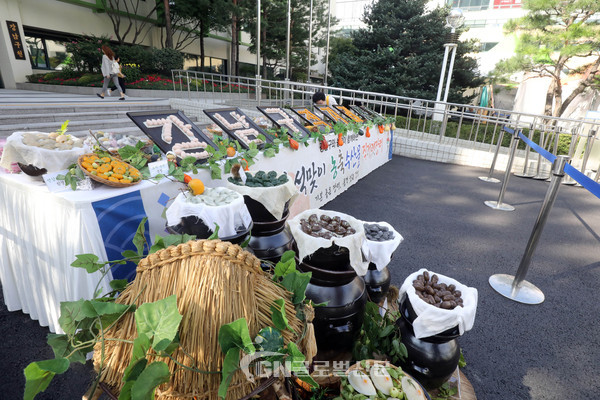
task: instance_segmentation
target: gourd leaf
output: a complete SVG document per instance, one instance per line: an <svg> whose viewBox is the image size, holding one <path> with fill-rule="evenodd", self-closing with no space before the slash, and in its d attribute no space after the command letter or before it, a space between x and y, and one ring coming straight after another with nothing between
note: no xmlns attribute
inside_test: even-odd
<svg viewBox="0 0 600 400"><path fill-rule="evenodd" d="M263 154L265 158L270 158L275 157L276 153L274 149L275 148L267 148L263 153Z"/></svg>
<svg viewBox="0 0 600 400"><path fill-rule="evenodd" d="M127 279L116 279L109 282L110 287L115 291L121 292L125 289L128 283Z"/></svg>
<svg viewBox="0 0 600 400"><path fill-rule="evenodd" d="M104 267L105 263L99 263L99 257L93 254L78 254L75 261L70 265L76 268L84 268L89 273L93 273L99 270Z"/></svg>
<svg viewBox="0 0 600 400"><path fill-rule="evenodd" d="M255 339L255 343L256 343L260 351L273 352L280 352L284 344L283 337L280 331L271 327L265 327L259 331Z"/></svg>
<svg viewBox="0 0 600 400"><path fill-rule="evenodd" d="M54 353L55 358L62 358L70 354L69 358L70 362L77 362L85 364L86 360L86 354L93 349L93 344L85 348L81 348L76 351L75 352L69 336L65 334L53 334L51 333L47 335L47 342L51 347ZM81 338L77 337L75 341L92 339L92 335L88 332L82 332L82 336L86 338Z"/></svg>
<svg viewBox="0 0 600 400"><path fill-rule="evenodd" d="M157 361L147 366L140 374L131 388L131 400L153 400L155 388L164 383L168 382L171 375L169 368L165 362Z"/></svg>
<svg viewBox="0 0 600 400"><path fill-rule="evenodd" d="M226 398L228 388L235 372L239 368L240 358L240 351L238 347L233 347L228 350L224 359L222 369L221 371L222 377L218 392L218 396L222 399Z"/></svg>
<svg viewBox="0 0 600 400"><path fill-rule="evenodd" d="M274 271L274 281L281 277L285 276L296 271L295 254L292 250L285 252L282 256L281 260L276 264Z"/></svg>
<svg viewBox="0 0 600 400"><path fill-rule="evenodd" d="M220 345L223 353L227 354L230 349L234 348L243 350L246 354L252 354L256 351L250 337L246 319L244 318L240 318L230 323L222 325L219 330L218 339Z"/></svg>
<svg viewBox="0 0 600 400"><path fill-rule="evenodd" d="M136 325L138 334L145 334L151 341L153 349L157 351L165 350L176 338L182 316L179 312L177 307L176 296L172 295L164 299L151 303L142 304L135 312Z"/></svg>
<svg viewBox="0 0 600 400"><path fill-rule="evenodd" d="M283 279L281 283L286 289L293 293L292 300L293 304L298 304L305 300L305 292L308 284L312 276L312 272L301 273L297 271L294 272L287 274Z"/></svg>
<svg viewBox="0 0 600 400"><path fill-rule="evenodd" d="M221 169L218 165L214 164L210 166L211 176L212 179L221 179Z"/></svg>
<svg viewBox="0 0 600 400"><path fill-rule="evenodd" d="M145 225L148 218L144 217L139 224L135 235L133 239L133 244L135 245L138 255L143 255L144 251L144 246L146 242L145 235L144 237L145 229Z"/></svg>
<svg viewBox="0 0 600 400"><path fill-rule="evenodd" d="M308 384L313 387L317 387L319 386L315 380L311 377L308 371L304 362L305 360L305 356L298 348L295 343L289 342L287 346L287 352L289 356L286 361L286 365L291 371L295 373L297 377Z"/></svg>
<svg viewBox="0 0 600 400"><path fill-rule="evenodd" d="M70 364L69 360L65 358L55 358L57 359L34 362L30 363L25 369L24 372L26 380L24 395L24 400L33 400L38 393L45 391L55 375L64 373L69 368Z"/></svg>
<svg viewBox="0 0 600 400"><path fill-rule="evenodd" d="M271 305L270 309L272 313L272 319L273 323L277 329L282 330L286 329L290 329L288 321L286 316L285 305L285 301L282 299L278 299L274 301L275 305Z"/></svg>
<svg viewBox="0 0 600 400"><path fill-rule="evenodd" d="M253 158L257 156L259 152L259 150L255 148L254 149L250 149L246 152L246 156Z"/></svg>

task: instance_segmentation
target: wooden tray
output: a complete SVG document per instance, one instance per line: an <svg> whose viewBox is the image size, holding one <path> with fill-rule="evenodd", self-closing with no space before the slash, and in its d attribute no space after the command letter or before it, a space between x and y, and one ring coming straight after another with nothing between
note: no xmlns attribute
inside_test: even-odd
<svg viewBox="0 0 600 400"><path fill-rule="evenodd" d="M82 162L84 157L93 155L93 153L88 153L78 157L77 163L79 167L84 173L86 175L91 179L97 182L104 184L108 186L119 188L129 187L137 184L141 182L141 173L140 176L140 180L129 183L114 182L103 178L101 178L88 172L87 169L82 166ZM138 172L140 171L133 167L129 164L119 160L119 162L126 164L129 168ZM115 157L110 157L111 159L115 159Z"/></svg>

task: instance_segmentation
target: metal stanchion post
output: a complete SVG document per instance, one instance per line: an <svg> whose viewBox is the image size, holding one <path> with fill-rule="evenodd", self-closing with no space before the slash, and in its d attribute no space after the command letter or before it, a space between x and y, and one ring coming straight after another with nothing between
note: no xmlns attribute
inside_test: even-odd
<svg viewBox="0 0 600 400"><path fill-rule="evenodd" d="M560 136L562 132L562 128L559 126L555 132L554 139L554 144L552 154L557 155L558 153L558 145L560 138ZM545 180L548 182L550 182L552 180L552 176L550 173L550 176Z"/></svg>
<svg viewBox="0 0 600 400"><path fill-rule="evenodd" d="M500 180L492 177L497 159L501 146L503 139L504 133L504 129L501 129L498 139L495 152L493 158L488 175L489 176L480 176L479 179L487 182L494 183L498 183L501 181Z"/></svg>
<svg viewBox="0 0 600 400"><path fill-rule="evenodd" d="M538 155L538 163L537 168L536 175L532 177L532 179L541 180L545 180L549 178L550 174L546 175L542 173L541 168L542 164L545 160L540 153ZM554 129L546 134L543 130L540 137L540 146L545 149L547 145L551 142L551 135L555 135L554 127L551 128Z"/></svg>
<svg viewBox="0 0 600 400"><path fill-rule="evenodd" d="M564 169L565 164L571 159L567 156L558 156L553 164L552 173L552 180L547 192L524 253L517 272L515 276L504 274L500 274L492 275L489 279L489 283L493 289L502 295L515 301L526 304L539 304L543 302L545 297L542 291L534 285L524 279L527 273L534 252L544 227L557 195L560 183L565 174Z"/></svg>
<svg viewBox="0 0 600 400"><path fill-rule="evenodd" d="M512 211L516 208L508 204L503 203L503 199L504 195L509 179L516 150L519 140L519 134L520 130L515 130L511 139L510 152L509 158L499 196L497 201L485 201L484 204L489 207L496 210L507 211Z"/></svg>
<svg viewBox="0 0 600 400"><path fill-rule="evenodd" d="M527 173L528 169L528 168L530 153L530 149L529 145L526 145L525 152L526 152L525 157L523 168L523 172L520 174L515 173L514 176L525 178L531 178L535 175ZM530 126L528 137L531 140L533 140L533 135L535 131L536 120L534 118L534 120Z"/></svg>
<svg viewBox="0 0 600 400"><path fill-rule="evenodd" d="M571 129L571 142L569 148L568 155L570 159L572 159L574 155L577 143L578 137L578 127L576 127ZM569 185L574 185L577 183L572 177L568 176L567 175L567 179L563 179L562 184ZM581 127L581 124L578 126Z"/></svg>
<svg viewBox="0 0 600 400"><path fill-rule="evenodd" d="M581 170L582 174L586 174L587 163L592 149L596 133L596 130L590 130L588 134L588 139L586 143L586 147L584 153ZM581 186L578 182L576 185Z"/></svg>

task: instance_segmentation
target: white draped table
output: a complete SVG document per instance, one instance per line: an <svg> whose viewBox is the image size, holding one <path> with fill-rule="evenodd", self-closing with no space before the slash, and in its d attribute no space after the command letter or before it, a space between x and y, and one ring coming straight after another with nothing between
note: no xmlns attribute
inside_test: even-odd
<svg viewBox="0 0 600 400"><path fill-rule="evenodd" d="M141 219L148 216L149 239L165 234L165 220L162 216L166 199L175 197L184 184L164 179L159 184L146 181L128 188L116 188L100 186L91 191L52 193L39 178L31 178L23 174L0 174L0 277L5 303L9 311L21 310L53 332L61 332L58 320L60 313L60 302L92 298L101 273L88 274L84 269L70 267L77 254L94 253L103 261L116 259L124 249L129 247ZM392 142L390 132L372 134L370 138L353 134L346 137L346 144L337 148L337 135L328 135L329 149L321 151L317 142L307 147L302 146L297 152L283 147L275 158L263 158L260 153L252 169L285 171L291 176L300 193L291 210L291 216L309 208L318 208L336 197L359 180L391 158L390 146ZM225 182L211 180L207 170L201 170L197 176L209 187L220 186ZM99 284L105 294L109 289L108 282L113 278L110 274ZM129 267L120 274L134 273L133 267Z"/></svg>

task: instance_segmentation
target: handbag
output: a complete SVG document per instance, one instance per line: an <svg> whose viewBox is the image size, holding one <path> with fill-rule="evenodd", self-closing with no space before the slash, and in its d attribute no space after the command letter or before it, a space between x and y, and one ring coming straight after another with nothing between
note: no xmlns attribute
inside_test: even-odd
<svg viewBox="0 0 600 400"><path fill-rule="evenodd" d="M114 74L119 74L120 72L120 67L118 62L117 61L113 61L112 63L111 70L111 75Z"/></svg>

